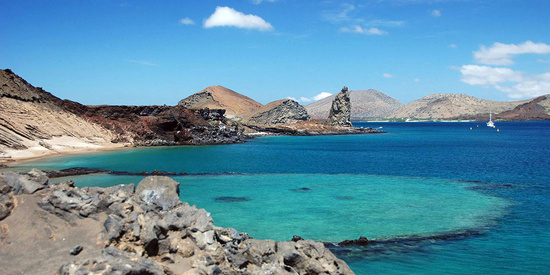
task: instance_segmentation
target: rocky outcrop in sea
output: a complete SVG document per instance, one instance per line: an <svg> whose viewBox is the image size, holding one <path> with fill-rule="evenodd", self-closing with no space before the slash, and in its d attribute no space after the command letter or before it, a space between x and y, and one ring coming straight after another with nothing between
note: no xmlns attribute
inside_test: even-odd
<svg viewBox="0 0 550 275"><path fill-rule="evenodd" d="M349 93L348 89L345 85L339 94L337 94L332 103L332 106L330 110L329 115L327 122L330 126L353 127L350 120L351 112L351 106Z"/></svg>
<svg viewBox="0 0 550 275"><path fill-rule="evenodd" d="M298 121L303 121L311 119L305 108L297 102L293 100L289 99L285 99L270 103L264 106L256 113L250 117L247 121L249 123L265 125L277 124L294 123Z"/></svg>
<svg viewBox="0 0 550 275"><path fill-rule="evenodd" d="M322 243L296 238L289 242L277 242L270 240L257 240L232 228L215 227L209 213L181 201L179 184L170 178L162 176L151 176L142 180L135 189L133 184L115 186L107 188L92 187L76 188L73 182L50 183L45 173L37 169L27 173L5 173L0 175L0 213L6 213L0 223L0 263L8 274L26 272L30 273L87 274L353 274L345 262L335 257ZM26 250L20 247L31 244L38 247L34 250ZM26 224L34 224L25 230L14 231ZM26 238L27 231L36 230L32 238ZM41 265L36 264L37 258L43 257Z"/></svg>

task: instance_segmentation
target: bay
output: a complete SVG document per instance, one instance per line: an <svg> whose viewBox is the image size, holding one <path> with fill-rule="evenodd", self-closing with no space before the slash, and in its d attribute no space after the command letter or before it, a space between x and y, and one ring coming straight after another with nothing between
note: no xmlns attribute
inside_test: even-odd
<svg viewBox="0 0 550 275"><path fill-rule="evenodd" d="M394 244L382 244L369 247L330 248L339 256L346 260L357 274L377 273L390 274L513 274L522 273L541 274L550 271L549 233L550 223L550 122L497 122L497 128L487 128L483 122L451 123L380 123L355 123L356 126L381 127L389 133L372 135L257 138L243 144L216 146L141 148L109 153L53 158L22 164L19 168L60 169L74 167L89 167L132 172L159 170L197 174L174 178L182 184L182 199L210 211L217 225L236 228L258 238L288 240L292 234L327 242L339 241L364 235L370 239L400 239ZM119 183L138 182L141 178L101 175L74 178L78 186L107 186ZM420 241L410 236L428 236Z"/></svg>

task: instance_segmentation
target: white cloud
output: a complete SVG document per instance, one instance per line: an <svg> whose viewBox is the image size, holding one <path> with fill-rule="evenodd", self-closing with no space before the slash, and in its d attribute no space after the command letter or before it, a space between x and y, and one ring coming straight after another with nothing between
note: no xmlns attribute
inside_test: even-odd
<svg viewBox="0 0 550 275"><path fill-rule="evenodd" d="M383 76L383 77L388 78L393 78L394 76L388 73L384 73Z"/></svg>
<svg viewBox="0 0 550 275"><path fill-rule="evenodd" d="M327 97L331 96L333 94L326 92L322 92L316 95L311 98L303 97L299 97L301 98L297 99L294 97L287 97L287 99L291 99L298 102L304 103L316 101L320 100Z"/></svg>
<svg viewBox="0 0 550 275"><path fill-rule="evenodd" d="M268 31L273 30L272 25L260 17L255 15L250 14L246 15L243 13L239 12L232 8L228 7L222 7L218 6L213 14L209 18L205 20L203 24L204 28L221 27L233 27L249 29L254 29L262 31Z"/></svg>
<svg viewBox="0 0 550 275"><path fill-rule="evenodd" d="M522 81L523 77L522 72L517 72L509 68L499 67L495 68L487 66L471 65L463 65L460 70L462 74L461 80L465 83L472 85L495 85L499 83L506 82L517 82Z"/></svg>
<svg viewBox="0 0 550 275"><path fill-rule="evenodd" d="M313 100L317 101L330 96L333 94L326 92L322 92L318 94L312 98Z"/></svg>
<svg viewBox="0 0 550 275"><path fill-rule="evenodd" d="M358 25L356 25L351 28L352 29L344 27L340 28L340 31L343 32L349 32L362 34L369 35L383 35L388 33L384 31L374 27L368 28L364 28Z"/></svg>
<svg viewBox="0 0 550 275"><path fill-rule="evenodd" d="M440 17L441 15L441 11L436 9L435 9L431 11L431 15L434 17Z"/></svg>
<svg viewBox="0 0 550 275"><path fill-rule="evenodd" d="M414 82L419 82L422 80L418 78L416 78L415 77Z"/></svg>
<svg viewBox="0 0 550 275"><path fill-rule="evenodd" d="M180 24L187 25L193 25L196 23L193 20L187 17L185 18L180 19Z"/></svg>
<svg viewBox="0 0 550 275"><path fill-rule="evenodd" d="M452 48L457 48L459 47L455 44L450 44L449 47Z"/></svg>
<svg viewBox="0 0 550 275"><path fill-rule="evenodd" d="M479 63L490 65L510 65L514 64L512 57L519 54L533 53L536 54L543 54L550 53L550 45L543 43L534 43L531 41L527 41L523 43L518 45L512 44L504 44L496 42L490 47L481 46L479 51L473 52L475 60Z"/></svg>
<svg viewBox="0 0 550 275"><path fill-rule="evenodd" d="M546 72L542 74L530 74L512 69L507 67L495 67L487 65L511 65L515 62L511 59L517 55L529 53L534 54L545 54L550 53L550 45L543 43L534 43L531 41L527 41L521 44L509 44L495 43L490 47L481 46L479 51L473 52L475 60L486 65L465 65L460 68L462 82L472 85L478 85L492 87L502 92L506 93L508 97L513 98L534 97L550 93L550 72Z"/></svg>
<svg viewBox="0 0 550 275"><path fill-rule="evenodd" d="M534 97L550 93L550 72L536 75L527 75L523 72L515 71L509 68L472 65L464 65L460 70L462 74L461 80L467 84L474 85L491 86L500 91L506 93L508 97L516 99L527 97Z"/></svg>
<svg viewBox="0 0 550 275"><path fill-rule="evenodd" d="M530 76L522 81L510 87L496 85L495 88L503 92L507 93L509 97L517 99L525 97L535 97L550 93L550 73L545 73L543 74Z"/></svg>

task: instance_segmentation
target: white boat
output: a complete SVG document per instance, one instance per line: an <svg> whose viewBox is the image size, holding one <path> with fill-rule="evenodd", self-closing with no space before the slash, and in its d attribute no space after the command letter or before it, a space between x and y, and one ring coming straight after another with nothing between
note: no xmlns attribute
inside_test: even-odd
<svg viewBox="0 0 550 275"><path fill-rule="evenodd" d="M490 110L490 119L487 123L488 128L489 127L491 127L495 128L494 122L492 120L492 113Z"/></svg>

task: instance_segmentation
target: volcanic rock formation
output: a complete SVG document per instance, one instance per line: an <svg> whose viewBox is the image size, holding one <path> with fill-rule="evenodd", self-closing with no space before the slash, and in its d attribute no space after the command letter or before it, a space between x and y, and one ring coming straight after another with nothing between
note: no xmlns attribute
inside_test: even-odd
<svg viewBox="0 0 550 275"><path fill-rule="evenodd" d="M351 113L351 120L361 120L385 118L403 106L403 103L377 90L370 89L368 90L362 90L350 91ZM328 117L332 103L336 95L332 95L307 105L305 107L309 115L314 119L325 119Z"/></svg>
<svg viewBox="0 0 550 275"><path fill-rule="evenodd" d="M289 99L284 99L282 100L276 101L269 103L261 108L249 118L244 120L248 123L259 124L276 124L293 123L299 121L309 120L310 118L305 108L297 102L293 100Z"/></svg>
<svg viewBox="0 0 550 275"><path fill-rule="evenodd" d="M335 257L322 243L296 238L290 242L277 242L270 240L256 240L234 229L214 226L210 213L180 201L179 183L167 177L154 176L146 178L139 183L135 192L133 184L115 186L107 188L91 187L75 188L72 181L51 184L42 172L35 169L32 174L0 173L0 202L8 201L9 209L0 223L0 265L3 273L10 274L193 274L353 274L345 262Z"/></svg>
<svg viewBox="0 0 550 275"><path fill-rule="evenodd" d="M328 124L332 126L353 127L350 121L351 107L350 98L348 89L345 85L340 92L336 96L332 104L327 121Z"/></svg>

